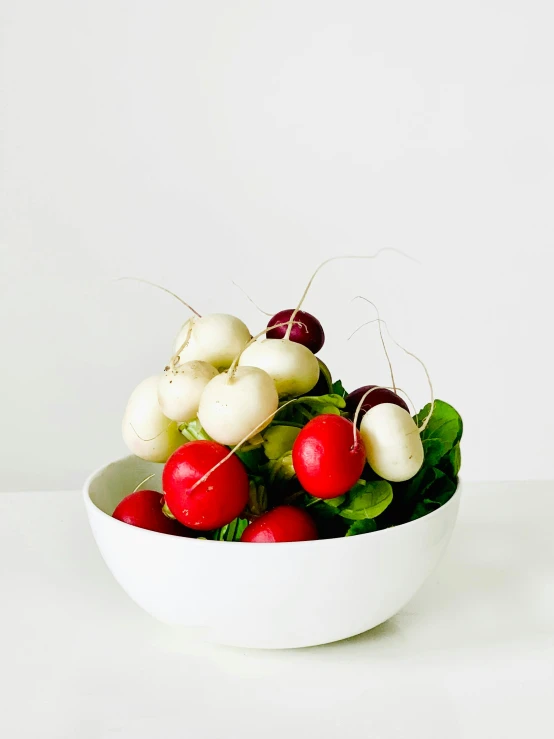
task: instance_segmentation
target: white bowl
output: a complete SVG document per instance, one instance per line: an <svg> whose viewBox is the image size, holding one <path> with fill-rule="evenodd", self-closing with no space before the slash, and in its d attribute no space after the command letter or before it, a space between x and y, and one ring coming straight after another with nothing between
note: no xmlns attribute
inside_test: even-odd
<svg viewBox="0 0 554 739"><path fill-rule="evenodd" d="M416 593L440 560L450 539L457 515L460 497L459 489L449 502L431 514L398 527L352 537L305 542L270 544L251 544L192 539L162 534L130 526L111 517L114 507L146 476L156 473L146 487L159 490L163 465L128 457L101 468L90 476L84 487L84 500L92 531L104 560L120 585L135 602L154 617L164 622L197 630L202 638L213 642L241 647L274 648L306 647L335 641L361 633L382 623L398 612Z"/></svg>

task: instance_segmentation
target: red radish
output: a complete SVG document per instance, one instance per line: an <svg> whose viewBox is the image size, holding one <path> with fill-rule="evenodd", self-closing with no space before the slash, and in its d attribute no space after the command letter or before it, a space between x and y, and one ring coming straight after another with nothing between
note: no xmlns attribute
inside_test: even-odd
<svg viewBox="0 0 554 739"><path fill-rule="evenodd" d="M323 328L319 320L309 313L301 310L296 313L295 322L292 326L290 333L289 340L306 346L312 353L316 354L322 347L325 340L325 336ZM285 324L275 328L271 328L276 324L284 324L290 320L295 309L287 309L279 312L272 317L268 323L267 338L276 339L284 339L288 328Z"/></svg>
<svg viewBox="0 0 554 739"><path fill-rule="evenodd" d="M354 416L358 406L364 395L373 388L377 388L367 395L360 408L357 423L359 427L363 417L368 410L382 403L389 403L398 405L408 412L410 411L405 401L396 393L390 389L373 385L366 385L351 392L346 398L346 408L347 412Z"/></svg>
<svg viewBox="0 0 554 739"><path fill-rule="evenodd" d="M264 514L246 527L241 538L241 542L270 543L316 540L318 538L315 524L310 516L303 510L292 506L282 505Z"/></svg>
<svg viewBox="0 0 554 739"><path fill-rule="evenodd" d="M231 455L223 463L222 460L229 455L229 449L216 442L200 440L187 443L178 449L167 461L163 471L162 482L166 503L172 513L181 523L190 528L203 531L215 529L229 523L241 513L247 504L249 495L249 483L246 471L239 459ZM209 472L206 479L198 482Z"/></svg>
<svg viewBox="0 0 554 739"><path fill-rule="evenodd" d="M133 526L161 533L185 536L186 532L181 525L175 520L169 518L162 512L163 502L163 495L156 491L150 490L139 490L128 495L119 503L112 514L114 518Z"/></svg>
<svg viewBox="0 0 554 739"><path fill-rule="evenodd" d="M309 421L296 438L292 451L293 466L300 483L306 491L315 497L329 499L345 494L360 478L366 461L364 448L360 434L354 427L352 422L343 417L330 414L323 414Z"/></svg>

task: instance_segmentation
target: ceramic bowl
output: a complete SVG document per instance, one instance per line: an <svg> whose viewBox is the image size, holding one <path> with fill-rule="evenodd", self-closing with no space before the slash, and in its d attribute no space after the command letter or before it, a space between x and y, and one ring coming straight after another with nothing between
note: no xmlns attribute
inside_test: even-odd
<svg viewBox="0 0 554 739"><path fill-rule="evenodd" d="M421 587L443 556L455 525L460 499L460 487L449 502L431 514L409 523L381 531L345 538L274 544L252 544L203 540L161 534L127 525L111 517L114 507L143 479L154 472L155 477L147 483L149 488L161 490L162 465L146 462L135 457L127 457L102 467L90 476L84 487L84 500L91 527L99 549L108 567L125 592L142 608L158 620L196 631L202 639L233 646L263 648L287 648L313 646L353 636L381 624L402 609Z"/></svg>

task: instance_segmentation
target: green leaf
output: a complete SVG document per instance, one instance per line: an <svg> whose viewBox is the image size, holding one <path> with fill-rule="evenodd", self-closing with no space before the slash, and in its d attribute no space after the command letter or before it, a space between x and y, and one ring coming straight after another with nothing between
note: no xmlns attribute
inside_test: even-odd
<svg viewBox="0 0 554 739"><path fill-rule="evenodd" d="M214 540L225 541L239 541L244 531L248 524L248 520L238 517L228 524L216 530L212 533L212 537Z"/></svg>
<svg viewBox="0 0 554 739"><path fill-rule="evenodd" d="M351 520L373 519L381 514L391 503L393 499L393 490L390 483L383 480L368 482L361 480L348 492L344 506L340 510L340 515L344 518Z"/></svg>
<svg viewBox="0 0 554 739"><path fill-rule="evenodd" d="M266 511L268 506L268 497L263 478L258 476L251 476L249 480L249 500L248 507L249 511L255 515L259 515Z"/></svg>
<svg viewBox="0 0 554 739"><path fill-rule="evenodd" d="M330 372L326 364L319 358L317 358L320 372L318 381L312 390L312 395L319 394L326 394L333 393L332 384L332 380Z"/></svg>
<svg viewBox="0 0 554 739"><path fill-rule="evenodd" d="M281 482L291 480L295 475L292 459L292 452L289 451L277 459L269 461L265 468L268 474L269 480L270 483Z"/></svg>
<svg viewBox="0 0 554 739"><path fill-rule="evenodd" d="M357 520L352 523L346 532L345 536L351 536L363 534L373 532L377 530L377 525L373 519L364 519L362 520Z"/></svg>
<svg viewBox="0 0 554 739"><path fill-rule="evenodd" d="M343 398L345 398L348 394L348 393L343 386L341 380L336 380L332 385L332 390L333 394L336 394Z"/></svg>
<svg viewBox="0 0 554 739"><path fill-rule="evenodd" d="M447 455L445 455L438 465L440 469L452 479L456 479L459 473L461 462L461 456L460 445L456 444Z"/></svg>
<svg viewBox="0 0 554 739"><path fill-rule="evenodd" d="M283 425L274 425L264 430L262 435L264 440L263 445L265 455L268 459L273 460L278 459L291 450L295 440L300 432L298 427Z"/></svg>
<svg viewBox="0 0 554 739"><path fill-rule="evenodd" d="M345 501L345 496L340 496L340 498L330 499L323 500L323 499L316 498L308 494L305 494L304 498L298 501L304 508L308 508L310 514L317 518L327 519L335 516L340 513L340 505ZM335 501L340 501L337 506L332 503Z"/></svg>
<svg viewBox="0 0 554 739"><path fill-rule="evenodd" d="M432 512L441 506L437 503L428 499L424 499L423 501L418 502L410 519L412 521L416 520Z"/></svg>
<svg viewBox="0 0 554 739"><path fill-rule="evenodd" d="M211 437L206 433L197 419L192 420L194 421L179 424L178 428L181 433L188 441L203 440L207 440L211 441Z"/></svg>
<svg viewBox="0 0 554 739"><path fill-rule="evenodd" d="M442 458L446 456L449 450L448 443L446 444L437 438L433 438L429 439L422 439L422 441L424 452L424 462L427 467L432 467L438 464Z"/></svg>
<svg viewBox="0 0 554 739"><path fill-rule="evenodd" d="M164 500L162 511L163 513L167 518L175 520L175 517L167 505L164 498Z"/></svg>
<svg viewBox="0 0 554 739"><path fill-rule="evenodd" d="M438 459L448 453L455 445L459 443L463 432L463 425L461 417L453 407L441 400L436 400L433 412L429 422L421 435L423 444L428 448L432 458L426 461L427 466L432 466L437 463ZM418 413L414 420L419 426L426 419L431 407L429 403L423 410ZM439 443L441 447L441 452L437 459L439 451Z"/></svg>
<svg viewBox="0 0 554 739"><path fill-rule="evenodd" d="M342 415L341 411L346 406L345 401L340 395L334 394L316 396L303 396L295 399L282 409L277 411L277 419L276 423L293 423L303 427L309 421L321 414L327 414Z"/></svg>
<svg viewBox="0 0 554 739"><path fill-rule="evenodd" d="M262 446L246 451L239 449L236 453L236 455L244 465L249 473L258 474L267 461Z"/></svg>
<svg viewBox="0 0 554 739"><path fill-rule="evenodd" d="M409 520L414 520L435 510L446 503L453 495L457 487L457 481L452 479L439 469L434 468L428 471L425 483L418 492L420 499L416 504L412 514Z"/></svg>

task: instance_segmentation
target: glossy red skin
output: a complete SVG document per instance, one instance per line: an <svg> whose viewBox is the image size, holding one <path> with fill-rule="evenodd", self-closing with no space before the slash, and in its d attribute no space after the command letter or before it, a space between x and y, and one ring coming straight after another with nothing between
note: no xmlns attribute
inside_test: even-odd
<svg viewBox="0 0 554 739"><path fill-rule="evenodd" d="M294 342L299 343L305 346L315 354L324 346L325 336L323 328L320 322L311 314L301 310L296 313L295 321L300 322L292 325L291 333L289 339ZM268 323L268 329L275 324L284 323L290 319L295 309L287 309L279 312L272 317ZM274 339L284 339L288 326L281 326L266 332L266 337Z"/></svg>
<svg viewBox="0 0 554 739"><path fill-rule="evenodd" d="M385 388L380 388L368 394L361 407L358 417L357 425L359 426L363 417L368 410L381 403L390 403L395 404L403 408L409 413L409 409L405 401L397 394L393 391ZM357 408L362 398L367 391L378 386L374 385L366 385L351 392L346 398L346 410L353 418Z"/></svg>
<svg viewBox="0 0 554 739"><path fill-rule="evenodd" d="M161 533L184 536L186 532L181 524L165 515L162 510L164 499L159 492L151 490L139 490L125 497L118 505L112 514L114 518L133 526Z"/></svg>
<svg viewBox="0 0 554 739"><path fill-rule="evenodd" d="M337 497L347 492L360 478L366 462L365 450L359 432L355 429L356 441L354 443L354 430L353 423L344 417L330 414L324 414L312 419L300 432L294 443L292 451L293 466L301 486L313 496L326 499Z"/></svg>
<svg viewBox="0 0 554 739"><path fill-rule="evenodd" d="M272 543L314 540L318 538L316 526L309 514L303 510L292 506L282 505L264 514L259 518L248 525L241 537L241 542Z"/></svg>
<svg viewBox="0 0 554 739"><path fill-rule="evenodd" d="M215 442L200 440L186 443L175 451L165 464L162 477L162 484L167 505L175 517L184 525L192 529L203 531L212 530L229 523L241 513L247 504L249 495L249 483L245 468L237 457L232 456L191 492L190 487L229 453L228 448Z"/></svg>

